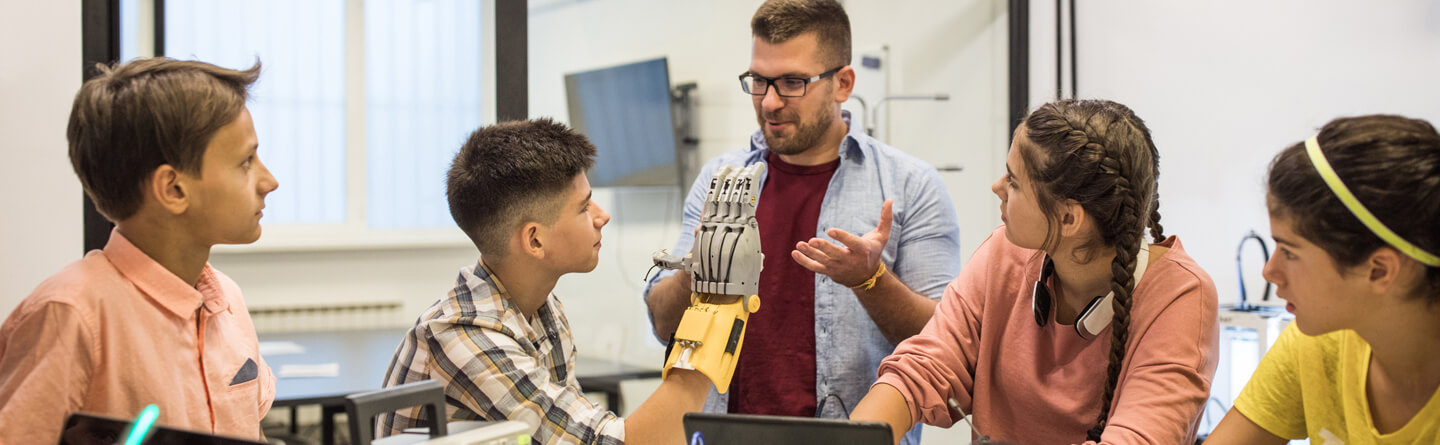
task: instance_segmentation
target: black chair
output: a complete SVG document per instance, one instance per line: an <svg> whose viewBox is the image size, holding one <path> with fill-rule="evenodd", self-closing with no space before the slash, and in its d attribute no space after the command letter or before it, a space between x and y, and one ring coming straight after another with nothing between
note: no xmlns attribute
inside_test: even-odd
<svg viewBox="0 0 1440 445"><path fill-rule="evenodd" d="M370 445L374 439L375 427L375 417L381 414L415 406L422 406L430 422L429 437L435 438L447 435L445 401L442 384L436 381L427 380L364 393L353 394L346 397L346 411L350 426L351 444L362 445Z"/></svg>

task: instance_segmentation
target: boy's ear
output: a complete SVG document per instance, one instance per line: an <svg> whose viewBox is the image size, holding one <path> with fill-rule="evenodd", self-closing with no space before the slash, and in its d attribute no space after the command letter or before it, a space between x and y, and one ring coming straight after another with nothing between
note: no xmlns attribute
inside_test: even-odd
<svg viewBox="0 0 1440 445"><path fill-rule="evenodd" d="M190 195L188 191L189 184L186 176L169 164L163 164L151 173L146 190L150 198L154 199L161 208L174 215L183 214L188 208Z"/></svg>
<svg viewBox="0 0 1440 445"><path fill-rule="evenodd" d="M520 249L524 254L537 259L543 259L545 255L545 247L543 238L545 238L544 227L537 223L532 221L522 225L520 229Z"/></svg>

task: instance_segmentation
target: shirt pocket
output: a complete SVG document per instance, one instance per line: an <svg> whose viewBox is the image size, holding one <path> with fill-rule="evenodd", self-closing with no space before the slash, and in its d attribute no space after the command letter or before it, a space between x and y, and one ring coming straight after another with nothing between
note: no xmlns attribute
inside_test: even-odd
<svg viewBox="0 0 1440 445"><path fill-rule="evenodd" d="M251 439L258 438L260 427L259 409L260 403L261 378L256 378L245 382L229 386L218 392L214 406L215 420L215 429L218 434Z"/></svg>

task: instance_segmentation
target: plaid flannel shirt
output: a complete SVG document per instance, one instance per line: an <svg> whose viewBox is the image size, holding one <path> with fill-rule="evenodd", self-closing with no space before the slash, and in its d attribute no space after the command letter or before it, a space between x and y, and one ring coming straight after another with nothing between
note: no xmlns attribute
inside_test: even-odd
<svg viewBox="0 0 1440 445"><path fill-rule="evenodd" d="M416 381L437 380L445 385L448 421L477 420L513 420L529 424L536 431L531 439L540 444L623 444L625 420L585 399L574 373L576 350L562 304L553 294L529 322L508 299L502 282L484 265L483 258L477 265L461 268L455 287L422 315L397 348L382 386L389 387ZM429 425L421 409L417 407L381 415L377 422L377 437L398 434L406 428Z"/></svg>

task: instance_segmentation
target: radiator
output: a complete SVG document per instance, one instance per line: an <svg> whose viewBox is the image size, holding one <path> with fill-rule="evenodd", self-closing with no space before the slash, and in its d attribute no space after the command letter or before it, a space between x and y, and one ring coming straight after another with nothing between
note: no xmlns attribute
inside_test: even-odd
<svg viewBox="0 0 1440 445"><path fill-rule="evenodd" d="M257 332L325 331L394 328L408 327L413 322L406 319L401 302L371 302L347 304L333 304L302 306L284 306L250 307L249 311Z"/></svg>

